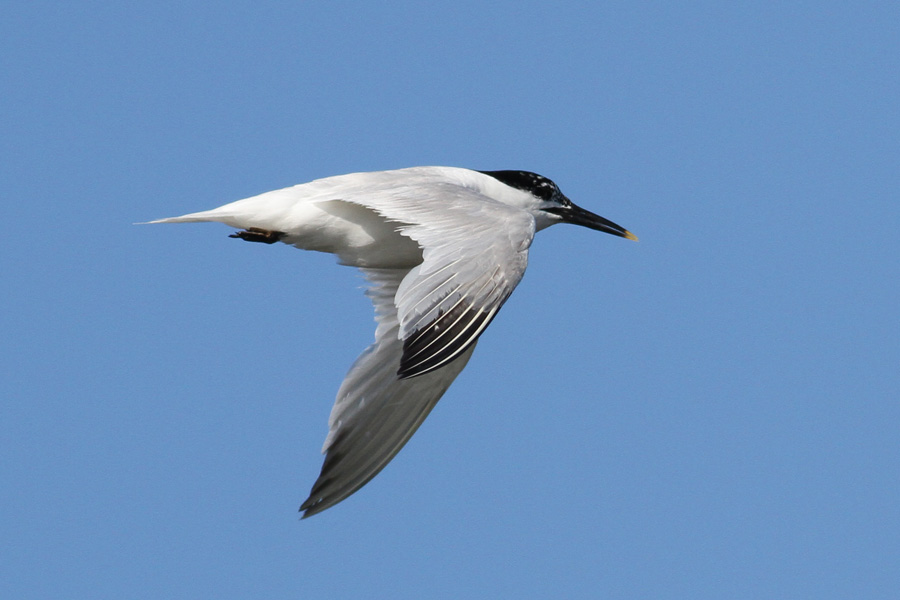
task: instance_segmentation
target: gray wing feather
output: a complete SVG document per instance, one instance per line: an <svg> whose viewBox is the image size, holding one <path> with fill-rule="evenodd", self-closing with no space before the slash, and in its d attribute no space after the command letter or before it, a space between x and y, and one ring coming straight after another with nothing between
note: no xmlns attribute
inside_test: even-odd
<svg viewBox="0 0 900 600"><path fill-rule="evenodd" d="M373 285L367 293L375 305L378 323L375 342L357 359L340 389L330 420L330 432L325 444L326 457L321 472L301 510L306 518L337 504L367 483L394 457L415 432L455 378L463 369L474 349L474 344L444 368L413 379L399 379L397 375L403 345L398 335L399 326L393 302L397 287L406 271L388 270L363 270Z"/></svg>
<svg viewBox="0 0 900 600"><path fill-rule="evenodd" d="M407 442L469 360L478 338L517 285L527 267L527 254L535 229L534 219L524 211L494 201L466 187L454 185L441 190L441 199L423 198L392 188L391 193L343 199L372 209L397 226L399 233L416 241L422 249L423 262L411 269L362 269L371 284L367 294L375 306L377 325L375 342L356 360L340 389L330 419L330 430L323 449L326 455L322 470L301 510L307 518L343 500L371 480Z"/></svg>

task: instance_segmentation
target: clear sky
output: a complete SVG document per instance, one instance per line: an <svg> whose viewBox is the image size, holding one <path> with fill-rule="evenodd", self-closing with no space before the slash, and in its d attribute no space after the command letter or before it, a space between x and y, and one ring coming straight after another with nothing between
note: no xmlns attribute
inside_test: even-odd
<svg viewBox="0 0 900 600"><path fill-rule="evenodd" d="M0 597L17 599L476 598L896 598L900 577L900 13L897 2L497 2L6 2L0 11L0 170L2 209L0 312ZM479 344L472 361L407 447L374 481L341 505L301 523L297 509L318 473L331 402L350 363L371 340L375 326L357 274L326 255L240 242L221 224L133 226L137 222L206 209L269 190L340 173L432 164L535 171L553 178L573 201L632 230L640 243L563 225L538 234L527 275Z"/></svg>

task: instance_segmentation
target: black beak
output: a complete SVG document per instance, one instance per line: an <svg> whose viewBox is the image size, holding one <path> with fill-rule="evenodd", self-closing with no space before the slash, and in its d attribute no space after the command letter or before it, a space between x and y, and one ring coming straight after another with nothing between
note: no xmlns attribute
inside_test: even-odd
<svg viewBox="0 0 900 600"><path fill-rule="evenodd" d="M599 231L626 238L630 240L637 241L637 237L626 229L611 221L584 209L574 204L570 204L569 206L551 209L547 212L552 212L562 217L563 222L569 223L582 226Z"/></svg>

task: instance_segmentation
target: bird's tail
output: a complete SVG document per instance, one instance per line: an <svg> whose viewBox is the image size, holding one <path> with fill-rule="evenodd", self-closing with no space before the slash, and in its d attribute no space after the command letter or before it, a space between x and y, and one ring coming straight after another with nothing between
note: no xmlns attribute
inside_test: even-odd
<svg viewBox="0 0 900 600"><path fill-rule="evenodd" d="M171 223L219 222L229 226L242 229L253 227L276 230L284 226L282 220L286 214L296 205L297 200L294 188L287 188L229 203L214 209L167 218L149 221L150 224Z"/></svg>
<svg viewBox="0 0 900 600"><path fill-rule="evenodd" d="M224 211L220 208L216 209L186 214L181 216L159 219L145 222L137 224L183 223L212 222L220 222L235 227L243 227L244 225L238 222L233 213Z"/></svg>

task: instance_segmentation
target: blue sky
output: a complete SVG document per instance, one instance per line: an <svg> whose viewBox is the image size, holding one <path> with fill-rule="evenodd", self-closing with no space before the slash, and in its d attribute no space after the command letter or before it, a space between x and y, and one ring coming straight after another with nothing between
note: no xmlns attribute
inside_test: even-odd
<svg viewBox="0 0 900 600"><path fill-rule="evenodd" d="M402 2L6 3L0 21L0 175L3 209L0 374L0 592L7 598L896 598L900 558L900 268L900 9L892 2L682 3ZM238 242L220 225L134 226L136 222L210 208L247 196L329 175L428 164L537 171L554 179L572 200L635 231L640 244L565 225L539 233L522 283L480 342L472 361L407 447L374 481L342 504L302 523L296 511L319 471L328 413L338 384L375 329L359 276L326 255Z"/></svg>

